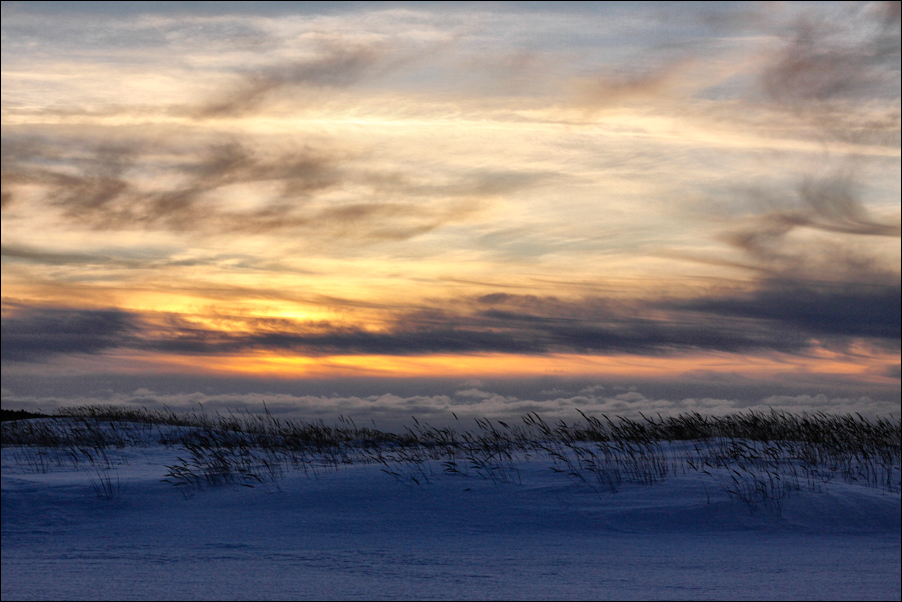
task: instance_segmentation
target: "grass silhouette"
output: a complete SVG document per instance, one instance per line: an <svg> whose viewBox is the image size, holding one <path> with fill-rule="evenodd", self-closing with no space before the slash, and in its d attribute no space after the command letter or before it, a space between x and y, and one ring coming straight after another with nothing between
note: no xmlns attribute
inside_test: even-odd
<svg viewBox="0 0 902 602"><path fill-rule="evenodd" d="M859 415L805 414L753 411L718 417L690 413L671 417L643 417L639 420L581 415L582 421L546 423L536 412L523 416L518 424L477 418L474 429L436 428L415 419L400 434L357 426L351 418L339 417L337 426L280 419L269 413L230 412L226 414L190 413L93 405L69 408L48 419L7 421L2 424L2 447L11 449L20 468L43 473L62 467L93 470L92 484L99 499L117 499L125 490L115 474L115 466L128 461L123 449L161 444L179 451L164 480L191 497L199 488L231 484L278 489L280 481L289 470L311 475L358 463L378 463L385 473L400 481L424 487L440 475L475 477L498 483L523 483L519 467L524 462L542 462L552 471L601 493L617 493L624 485L651 485L677 474L698 473L710 485L745 503L751 512L763 507L781 515L786 498L801 490L821 491L830 481L857 483L899 494L902 421L865 418Z"/></svg>

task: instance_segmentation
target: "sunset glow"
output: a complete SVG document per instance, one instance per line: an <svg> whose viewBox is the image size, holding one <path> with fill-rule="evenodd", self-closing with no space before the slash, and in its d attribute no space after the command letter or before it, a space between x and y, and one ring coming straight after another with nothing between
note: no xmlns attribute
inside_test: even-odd
<svg viewBox="0 0 902 602"><path fill-rule="evenodd" d="M296 396L313 383L346 396L392 392L394 384L353 384L354 379L438 379L417 393L452 396L474 379L495 379L493 393L516 381L558 379L561 390L600 386L673 382L673 404L712 380L735 385L735 407L763 405L766 395L825 399L823 411L851 411L844 400L867 398L870 413L898 412L900 361L900 36L898 3L655 4L328 4L190 4L15 3L3 3L2 313L4 404L58 406L75 399L153 399L152 392L232 396L233 379L248 379L247 404L292 382ZM508 394L513 412L529 399L522 391Z"/></svg>

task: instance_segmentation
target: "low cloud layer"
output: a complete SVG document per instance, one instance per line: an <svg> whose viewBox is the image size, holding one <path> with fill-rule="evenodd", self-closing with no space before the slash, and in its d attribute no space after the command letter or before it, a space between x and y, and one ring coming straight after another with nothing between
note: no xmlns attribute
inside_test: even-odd
<svg viewBox="0 0 902 602"><path fill-rule="evenodd" d="M440 394L407 396L388 393L366 396L321 396L272 393L232 394L213 394L198 392L179 394L160 394L148 389L110 395L99 400L95 397L41 397L17 395L10 391L3 391L3 407L49 412L74 406L100 403L139 408L226 414L230 411L268 412L278 418L338 424L339 416L350 417L360 426L376 425L380 429L401 431L405 425L413 427L411 417L430 425L463 429L475 427L474 419L500 420L515 424L526 414L537 413L547 421L564 420L570 422L581 420L581 414L638 419L642 416L669 416L695 412L705 415L724 415L744 411L769 412L773 410L797 413L858 413L870 417L898 416L898 405L886 400L876 400L869 397L830 397L824 394L772 395L749 401L733 398L666 398L646 395L637 390L598 385L564 395L543 395L532 398L504 394L472 387Z"/></svg>
<svg viewBox="0 0 902 602"><path fill-rule="evenodd" d="M80 310L53 308L29 308L10 318L4 317L2 324L2 357L4 361L36 361L58 354L98 354L127 345L134 335L136 324L133 316L120 310Z"/></svg>
<svg viewBox="0 0 902 602"><path fill-rule="evenodd" d="M238 354L262 351L295 353L304 356L339 355L419 355L443 353L504 353L527 354L569 353L654 355L693 351L806 353L820 344L848 345L856 341L867 341L897 349L900 336L900 285L858 285L795 281L764 281L760 289L745 294L712 296L686 301L625 302L593 297L577 301L502 293L447 301L446 308L401 309L382 331L321 321L301 322L292 320L231 317L231 330L217 330L182 314L124 312L120 310L85 310L60 307L9 307L3 319L3 357L5 361L30 361L63 353L103 354L114 348L149 350L164 353L192 355Z"/></svg>

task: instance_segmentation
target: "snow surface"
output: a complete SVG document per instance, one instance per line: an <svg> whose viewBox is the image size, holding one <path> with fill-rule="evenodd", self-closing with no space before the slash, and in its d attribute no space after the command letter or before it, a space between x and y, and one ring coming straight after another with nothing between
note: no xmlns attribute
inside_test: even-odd
<svg viewBox="0 0 902 602"><path fill-rule="evenodd" d="M377 464L345 466L310 476L289 470L280 482L251 488L235 484L200 489L187 496L163 479L179 452L173 448L154 445L122 451L109 472L83 466L36 473L21 464L22 450L2 449L2 599L106 599L123 600L210 599L739 599L901 599L900 494L834 481L820 492L802 491L786 499L781 516L769 508L750 509L693 473L673 476L653 485L624 485L618 494L597 490L549 470L548 462L520 462L520 482L495 482L475 476L445 474L435 466L435 476L421 485L386 474ZM100 499L91 485L109 475L115 499Z"/></svg>

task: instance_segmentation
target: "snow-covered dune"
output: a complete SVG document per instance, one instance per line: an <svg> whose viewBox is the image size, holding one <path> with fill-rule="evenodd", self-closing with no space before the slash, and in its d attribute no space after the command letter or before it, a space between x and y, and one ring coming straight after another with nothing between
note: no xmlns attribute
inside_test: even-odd
<svg viewBox="0 0 902 602"><path fill-rule="evenodd" d="M716 479L696 471L674 472L662 481L647 485L624 482L616 493L551 469L548 462L520 458L511 463L506 479L446 472L438 461L419 467L417 483L401 468L392 476L381 463L361 463L309 472L287 469L278 480L181 489L163 480L184 450L152 443L113 452L109 468L64 465L40 472L23 460L34 449L4 447L2 470L2 599L851 599L900 599L900 494L843 481L823 483L816 492L805 487L784 498L781 506L748 504L720 488Z"/></svg>

